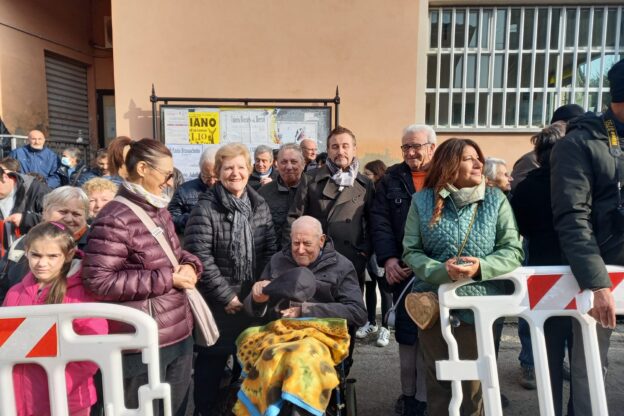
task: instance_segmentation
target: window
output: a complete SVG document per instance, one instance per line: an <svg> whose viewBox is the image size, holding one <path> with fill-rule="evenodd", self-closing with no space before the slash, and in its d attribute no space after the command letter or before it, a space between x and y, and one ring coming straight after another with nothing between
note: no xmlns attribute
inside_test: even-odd
<svg viewBox="0 0 624 416"><path fill-rule="evenodd" d="M440 8L430 10L430 38L427 61L426 122L440 130L463 128L506 128L534 130L548 124L553 111L562 104L576 103L591 111L601 112L610 100L607 73L611 66L624 55L624 7L588 7L575 7Z"/></svg>

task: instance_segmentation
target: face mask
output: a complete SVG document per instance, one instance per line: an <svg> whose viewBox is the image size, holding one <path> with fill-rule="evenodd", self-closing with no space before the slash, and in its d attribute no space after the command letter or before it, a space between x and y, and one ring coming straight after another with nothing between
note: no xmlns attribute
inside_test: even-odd
<svg viewBox="0 0 624 416"><path fill-rule="evenodd" d="M61 159L61 163L66 166L69 167L71 167L71 163L67 157L63 156Z"/></svg>

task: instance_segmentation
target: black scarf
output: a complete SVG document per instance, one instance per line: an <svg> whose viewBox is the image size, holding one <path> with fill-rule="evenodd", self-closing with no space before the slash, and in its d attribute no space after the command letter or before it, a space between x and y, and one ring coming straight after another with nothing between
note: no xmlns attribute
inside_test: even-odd
<svg viewBox="0 0 624 416"><path fill-rule="evenodd" d="M234 267L233 280L238 282L245 281L253 281L254 277L254 250L253 235L250 223L252 215L252 210L251 203L246 191L239 199L235 197L218 182L215 186L215 190L220 199L223 206L229 211L228 218L232 215L231 222L232 223L230 245L227 253L234 263Z"/></svg>

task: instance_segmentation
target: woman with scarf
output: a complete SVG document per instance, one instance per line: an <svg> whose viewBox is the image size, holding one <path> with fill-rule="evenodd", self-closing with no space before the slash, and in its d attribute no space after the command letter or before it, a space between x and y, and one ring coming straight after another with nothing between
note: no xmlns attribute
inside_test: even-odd
<svg viewBox="0 0 624 416"><path fill-rule="evenodd" d="M201 259L204 270L198 283L198 288L210 306L220 331L219 340L213 347L199 349L195 365L194 379L196 413L206 416L217 413L216 406L219 396L219 388L228 357L235 354L235 340L242 331L253 324L244 311L242 301L250 292L252 286L276 250L276 241L269 207L263 198L247 184L252 169L249 152L245 144L233 143L221 147L215 155L215 172L219 180L216 185L201 195L198 204L191 213L185 229L185 247ZM238 378L235 370L233 380Z"/></svg>
<svg viewBox="0 0 624 416"><path fill-rule="evenodd" d="M504 293L504 282L487 282L487 280L511 271L520 266L523 256L522 247L512 210L504 194L497 188L487 187L483 174L483 155L478 145L470 139L453 139L446 141L435 150L422 192L414 194L405 229L403 261L411 268L417 278L413 287L414 292L437 292L438 285L470 278L478 283L465 286L458 290L458 295L482 296ZM419 329L418 337L423 351L426 369L427 397L427 410L430 415L448 414L448 408L452 395L450 382L436 380L435 361L448 359L448 349L441 333L440 323L436 322L428 329ZM457 316L459 325L453 329L462 359L477 359L477 351L474 318L470 311L458 311ZM463 381L462 415L481 415L483 411L480 381ZM406 307L411 317L418 317L422 311L406 299Z"/></svg>
<svg viewBox="0 0 624 416"><path fill-rule="evenodd" d="M124 162L127 172L127 180L123 182L116 197L125 197L126 203L116 199L104 206L92 225L83 262L83 284L100 300L137 308L151 315L158 325L159 337L161 375L171 387L172 415L186 415L192 372L193 344L192 333L193 319L185 289L193 288L202 269L202 264L196 257L181 249L167 206L169 199L163 194L173 176L173 165L172 154L163 143L151 139L130 142ZM141 353L126 353L123 357L124 389L127 408L138 408L138 387L147 383L147 368L142 362ZM128 201L144 211L163 233L180 265L174 267L161 246L143 222L127 204ZM110 322L110 333L128 332L129 328L118 322Z"/></svg>

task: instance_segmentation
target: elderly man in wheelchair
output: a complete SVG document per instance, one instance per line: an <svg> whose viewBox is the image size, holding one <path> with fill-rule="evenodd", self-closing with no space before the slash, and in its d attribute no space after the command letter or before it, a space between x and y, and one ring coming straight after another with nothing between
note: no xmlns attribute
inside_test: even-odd
<svg viewBox="0 0 624 416"><path fill-rule="evenodd" d="M352 346L350 333L366 322L366 312L354 267L347 258L336 252L330 239L323 235L320 222L313 217L303 216L293 222L291 230L291 245L274 255L243 304L248 314L266 319L267 325L246 329L237 340L237 355L245 375L234 410L236 415L324 415L333 391L341 381L335 367L340 364L341 371L350 366Z"/></svg>

